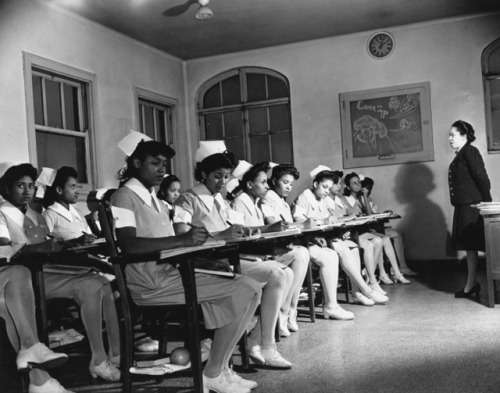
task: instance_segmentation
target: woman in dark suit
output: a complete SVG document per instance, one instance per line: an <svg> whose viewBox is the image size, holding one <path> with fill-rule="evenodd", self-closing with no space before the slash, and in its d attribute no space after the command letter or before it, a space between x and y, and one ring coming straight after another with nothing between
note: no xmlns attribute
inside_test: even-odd
<svg viewBox="0 0 500 393"><path fill-rule="evenodd" d="M452 148L456 150L456 155L449 168L449 187L451 203L455 208L454 212L452 236L452 249L466 251L468 271L467 281L463 289L455 293L455 298L468 298L476 294L479 299L480 285L477 281L477 272L478 251L485 251L485 245L483 221L478 210L470 205L491 200L490 189L490 183L482 157L477 148L470 144L475 140L475 131L469 123L459 120L450 127L449 141Z"/></svg>

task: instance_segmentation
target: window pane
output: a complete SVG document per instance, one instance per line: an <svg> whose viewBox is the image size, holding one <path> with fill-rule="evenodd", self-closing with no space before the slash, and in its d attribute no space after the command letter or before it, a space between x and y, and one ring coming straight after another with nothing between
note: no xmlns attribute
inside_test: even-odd
<svg viewBox="0 0 500 393"><path fill-rule="evenodd" d="M254 136L250 137L251 149L251 162L255 164L262 161L270 161L271 159L269 151L269 138L267 134L263 136Z"/></svg>
<svg viewBox="0 0 500 393"><path fill-rule="evenodd" d="M47 126L58 128L63 128L62 123L61 97L60 92L60 83L45 79L47 107Z"/></svg>
<svg viewBox="0 0 500 393"><path fill-rule="evenodd" d="M491 53L488 59L488 73L499 73L500 71L500 45L498 48Z"/></svg>
<svg viewBox="0 0 500 393"><path fill-rule="evenodd" d="M165 116L166 112L162 110L158 110L156 111L157 117L157 129L160 142L165 143L163 144L168 144L166 136L166 129Z"/></svg>
<svg viewBox="0 0 500 393"><path fill-rule="evenodd" d="M205 122L206 140L219 140L223 139L222 113L217 113L215 114L208 114L204 116Z"/></svg>
<svg viewBox="0 0 500 393"><path fill-rule="evenodd" d="M33 76L32 80L33 86L34 108L35 124L40 125L44 125L43 103L42 86L42 78L38 76Z"/></svg>
<svg viewBox="0 0 500 393"><path fill-rule="evenodd" d="M495 79L490 81L490 91L491 97L490 95L491 109L492 123L493 137L493 143L495 147L500 147L500 79Z"/></svg>
<svg viewBox="0 0 500 393"><path fill-rule="evenodd" d="M233 138L231 139L226 139L225 142L227 150L233 153L238 161L240 159L245 159L244 145L243 138Z"/></svg>
<svg viewBox="0 0 500 393"><path fill-rule="evenodd" d="M261 101L266 99L266 95L265 74L246 74L247 85L247 89L248 93L247 102Z"/></svg>
<svg viewBox="0 0 500 393"><path fill-rule="evenodd" d="M289 105L276 105L274 106L270 106L269 108L270 124L270 128L272 132L288 130L290 129L290 122Z"/></svg>
<svg viewBox="0 0 500 393"><path fill-rule="evenodd" d="M78 131L82 131L79 126L79 119L78 96L78 90L76 87L69 85L65 84L63 85L64 93L64 105L66 124L65 129L70 130Z"/></svg>
<svg viewBox="0 0 500 393"><path fill-rule="evenodd" d="M291 134L288 132L284 132L286 133L271 134L272 156L272 161L278 163L285 163L293 161L292 156L292 145Z"/></svg>
<svg viewBox="0 0 500 393"><path fill-rule="evenodd" d="M267 134L269 130L268 119L268 114L267 107L260 107L256 108L248 109L249 125L250 135L258 134Z"/></svg>
<svg viewBox="0 0 500 393"><path fill-rule="evenodd" d="M222 81L222 87L223 105L225 106L230 105L237 104L241 103L240 89L240 85L239 74L229 78Z"/></svg>
<svg viewBox="0 0 500 393"><path fill-rule="evenodd" d="M224 121L224 133L226 138L235 136L237 137L242 136L243 132L242 112L240 110L236 111L232 111L223 113Z"/></svg>
<svg viewBox="0 0 500 393"><path fill-rule="evenodd" d="M145 120L143 133L144 133L148 136L153 139L156 139L155 133L154 122L154 110L152 107L148 106L144 106L144 118Z"/></svg>
<svg viewBox="0 0 500 393"><path fill-rule="evenodd" d="M282 80L278 78L267 75L268 89L268 99L272 99L279 98L289 97L288 87L286 83Z"/></svg>
<svg viewBox="0 0 500 393"><path fill-rule="evenodd" d="M78 173L78 181L81 183L88 183L86 163L86 157L85 138L57 134L36 130L36 137L37 155L38 163L37 161L38 168L44 167L59 168L62 166L70 166L76 169Z"/></svg>
<svg viewBox="0 0 500 393"><path fill-rule="evenodd" d="M220 84L218 83L212 87L205 93L203 107L206 108L218 107L222 106Z"/></svg>

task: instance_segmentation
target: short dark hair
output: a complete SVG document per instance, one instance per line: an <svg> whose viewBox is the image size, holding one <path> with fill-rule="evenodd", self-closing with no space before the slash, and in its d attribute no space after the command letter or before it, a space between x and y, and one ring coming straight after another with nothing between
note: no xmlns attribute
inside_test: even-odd
<svg viewBox="0 0 500 393"><path fill-rule="evenodd" d="M339 180L337 176L335 175L333 171L329 170L324 170L322 171L321 171L314 177L313 182L317 182L318 183L322 182L326 180L332 180L335 184Z"/></svg>
<svg viewBox="0 0 500 393"><path fill-rule="evenodd" d="M473 142L476 138L475 135L475 131L471 124L461 120L457 120L451 125L459 131L460 135L466 135L469 143Z"/></svg>
<svg viewBox="0 0 500 393"><path fill-rule="evenodd" d="M361 182L361 186L370 190L372 190L372 189L374 185L374 181L373 179L369 177L365 177Z"/></svg>
<svg viewBox="0 0 500 393"><path fill-rule="evenodd" d="M353 172L348 174L347 174L344 179L345 184L346 186L344 189L344 195L349 196L350 196L352 192L350 189L349 184L352 178L357 177L359 178L359 176L357 173Z"/></svg>
<svg viewBox="0 0 500 393"><path fill-rule="evenodd" d="M14 184L18 180L25 176L31 177L31 179L35 182L38 176L37 170L32 164L28 163L22 163L24 164L15 165L9 168L0 179L0 193L3 198L7 199L7 190L11 188Z"/></svg>
<svg viewBox="0 0 500 393"><path fill-rule="evenodd" d="M122 185L129 179L135 175L136 169L133 164L133 159L138 159L142 163L144 162L147 156L155 157L162 155L169 159L175 156L175 150L163 143L156 141L145 141L141 140L138 144L135 150L130 156L126 158L126 166L118 171L117 177L120 181L120 185Z"/></svg>
<svg viewBox="0 0 500 393"><path fill-rule="evenodd" d="M175 182L179 182L180 184L180 181L178 177L172 174L165 177L163 179L159 187L159 189L157 194L158 198L163 199L161 200L166 200L166 193L171 184Z"/></svg>
<svg viewBox="0 0 500 393"><path fill-rule="evenodd" d="M222 168L226 169L231 170L236 166L236 159L233 153L228 151L224 151L226 152L212 154L196 164L194 175L195 179L199 182L203 181L203 172L207 175L212 172Z"/></svg>
<svg viewBox="0 0 500 393"><path fill-rule="evenodd" d="M248 191L247 187L247 183L250 181L251 182L255 181L255 180L260 172L262 172L266 173L269 171L270 167L269 162L259 162L251 167L243 176L242 181L241 179L240 184L241 188L245 191Z"/></svg>
<svg viewBox="0 0 500 393"><path fill-rule="evenodd" d="M282 163L284 164L275 165L277 166L273 167L271 176L270 180L273 184L274 183L279 180L279 179L285 175L291 175L293 176L295 180L299 180L300 174L296 167L291 164L287 163Z"/></svg>
<svg viewBox="0 0 500 393"><path fill-rule="evenodd" d="M77 172L73 167L63 166L58 170L52 185L46 188L42 204L46 209L57 201L58 197L57 190L56 192L57 187L64 188L65 184L67 183L68 179L72 177L76 179L78 177Z"/></svg>

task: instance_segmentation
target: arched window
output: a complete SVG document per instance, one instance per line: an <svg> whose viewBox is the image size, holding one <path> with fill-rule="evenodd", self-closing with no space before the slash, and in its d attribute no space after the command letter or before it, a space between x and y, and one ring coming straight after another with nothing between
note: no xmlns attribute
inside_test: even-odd
<svg viewBox="0 0 500 393"><path fill-rule="evenodd" d="M290 91L288 81L283 75L271 70L260 68L242 68L226 72L206 82L202 87L199 94L198 104L201 132L201 140L224 140L228 149L234 153L238 159L244 159L252 163L267 161L281 163L293 161L293 151L290 106Z"/></svg>
<svg viewBox="0 0 500 393"><path fill-rule="evenodd" d="M488 139L488 151L495 152L500 152L500 37L484 49L482 59L483 80L485 103L486 120Z"/></svg>

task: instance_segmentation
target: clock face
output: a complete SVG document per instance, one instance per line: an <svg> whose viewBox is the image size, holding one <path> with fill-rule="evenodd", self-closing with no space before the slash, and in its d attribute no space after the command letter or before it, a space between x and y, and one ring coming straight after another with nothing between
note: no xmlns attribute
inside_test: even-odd
<svg viewBox="0 0 500 393"><path fill-rule="evenodd" d="M369 53L375 58L379 59L383 58L387 56L391 53L394 48L394 39L390 34L386 33L376 33L369 39L367 47Z"/></svg>

